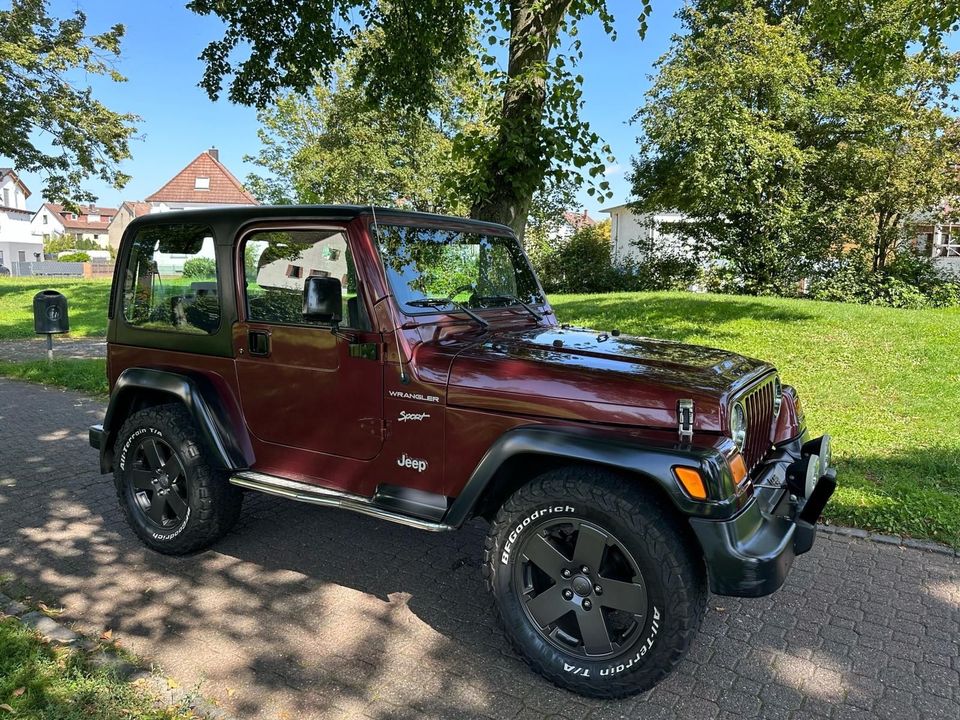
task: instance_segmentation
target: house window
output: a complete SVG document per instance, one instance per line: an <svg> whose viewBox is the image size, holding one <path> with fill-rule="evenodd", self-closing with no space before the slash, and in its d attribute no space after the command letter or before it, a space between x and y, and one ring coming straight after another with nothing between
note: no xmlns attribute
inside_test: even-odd
<svg viewBox="0 0 960 720"><path fill-rule="evenodd" d="M93 236L93 240L99 240L99 236L98 234L94 234Z"/></svg>
<svg viewBox="0 0 960 720"><path fill-rule="evenodd" d="M26 260L26 255L25 251L18 251L18 261L21 262L25 262Z"/></svg>
<svg viewBox="0 0 960 720"><path fill-rule="evenodd" d="M302 267L297 265L290 264L287 268L286 273L286 277L291 278L297 279L302 277Z"/></svg>
<svg viewBox="0 0 960 720"><path fill-rule="evenodd" d="M10 201L9 188L4 188L3 193L4 201L4 205L8 207L10 206Z"/></svg>
<svg viewBox="0 0 960 720"><path fill-rule="evenodd" d="M40 217L42 217L42 224L44 225L48 224L48 216L45 214L44 214Z"/></svg>
<svg viewBox="0 0 960 720"><path fill-rule="evenodd" d="M4 257L3 251L0 251L0 266L2 266L3 265Z"/></svg>
<svg viewBox="0 0 960 720"><path fill-rule="evenodd" d="M206 177L196 177L195 180L195 190L209 190L210 186L210 178Z"/></svg>
<svg viewBox="0 0 960 720"><path fill-rule="evenodd" d="M328 271L315 269L311 269L310 276L323 277L330 277L330 273Z"/></svg>
<svg viewBox="0 0 960 720"><path fill-rule="evenodd" d="M941 231L940 244L937 249L937 257L949 257L953 258L960 257L960 226L944 226Z"/></svg>

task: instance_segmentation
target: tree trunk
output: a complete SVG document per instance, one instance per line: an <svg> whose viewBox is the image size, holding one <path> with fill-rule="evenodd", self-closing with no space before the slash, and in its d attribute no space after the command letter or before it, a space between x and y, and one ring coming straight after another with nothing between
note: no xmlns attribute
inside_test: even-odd
<svg viewBox="0 0 960 720"><path fill-rule="evenodd" d="M502 115L497 137L484 168L486 192L474 200L471 210L473 218L503 223L511 227L522 241L528 215L534 194L542 182L550 161L541 145L546 94L545 66L570 0L514 0L510 3L511 19L507 79L502 106Z"/></svg>

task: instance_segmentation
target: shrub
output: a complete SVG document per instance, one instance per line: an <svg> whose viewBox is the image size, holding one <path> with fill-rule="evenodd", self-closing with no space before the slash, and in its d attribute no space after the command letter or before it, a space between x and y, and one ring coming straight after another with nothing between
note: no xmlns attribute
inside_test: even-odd
<svg viewBox="0 0 960 720"><path fill-rule="evenodd" d="M75 252L63 255L58 258L59 262L90 262L90 255L86 252Z"/></svg>
<svg viewBox="0 0 960 720"><path fill-rule="evenodd" d="M608 284L611 273L610 241L596 226L582 228L575 233L568 242L552 251L543 249L534 255L542 283L546 292L573 293L585 293L610 291Z"/></svg>
<svg viewBox="0 0 960 720"><path fill-rule="evenodd" d="M929 258L906 252L900 252L894 260L879 272L873 272L865 260L859 255L850 256L821 268L816 279L811 284L808 295L814 299L903 308L946 307L960 304L960 282L949 277L937 268Z"/></svg>
<svg viewBox="0 0 960 720"><path fill-rule="evenodd" d="M184 264L182 274L183 278L216 278L216 265L213 259L201 257L188 259Z"/></svg>

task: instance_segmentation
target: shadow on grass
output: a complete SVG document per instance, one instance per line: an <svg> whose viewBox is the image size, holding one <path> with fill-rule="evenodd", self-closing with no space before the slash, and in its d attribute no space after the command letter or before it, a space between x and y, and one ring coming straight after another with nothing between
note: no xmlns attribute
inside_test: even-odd
<svg viewBox="0 0 960 720"><path fill-rule="evenodd" d="M808 311L793 307L787 308L736 296L654 295L641 295L631 296L616 294L572 298L560 296L550 299L558 316L563 322L589 322L599 330L617 328L626 332L681 341L685 341L709 331L710 335L719 338L736 337L735 333L725 333L717 327L744 319L773 323L799 323L811 320L817 317Z"/></svg>

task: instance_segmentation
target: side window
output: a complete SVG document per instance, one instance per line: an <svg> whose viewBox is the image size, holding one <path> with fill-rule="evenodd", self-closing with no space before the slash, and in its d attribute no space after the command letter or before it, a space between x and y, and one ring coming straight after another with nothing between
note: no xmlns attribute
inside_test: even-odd
<svg viewBox="0 0 960 720"><path fill-rule="evenodd" d="M347 327L363 330L371 329L362 300L358 294L355 268L345 232L332 229L312 230L276 230L255 232L248 237L244 244L243 253L245 270L248 316L253 322L306 325L320 324L302 317L304 284L311 277L332 277L341 281L343 296L342 324Z"/></svg>
<svg viewBox="0 0 960 720"><path fill-rule="evenodd" d="M212 230L205 226L181 224L144 227L133 241L123 280L123 314L129 324L151 330L204 334L215 333L220 325L220 307L217 279L217 268Z"/></svg>

